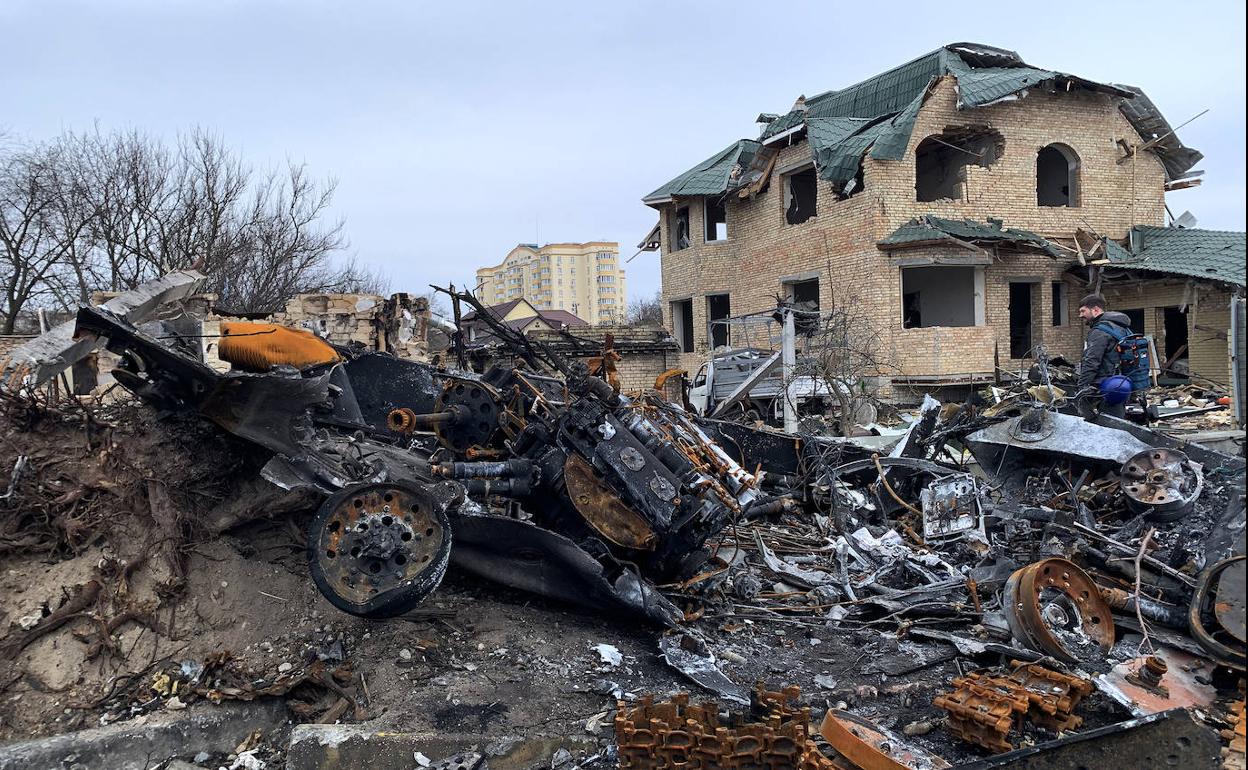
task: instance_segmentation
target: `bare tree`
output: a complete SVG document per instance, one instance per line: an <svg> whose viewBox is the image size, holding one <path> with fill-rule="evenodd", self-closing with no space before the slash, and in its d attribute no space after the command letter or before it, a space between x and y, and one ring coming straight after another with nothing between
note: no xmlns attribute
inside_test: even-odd
<svg viewBox="0 0 1248 770"><path fill-rule="evenodd" d="M626 323L633 325L650 325L661 326L663 322L662 305L662 292L656 292L648 297L636 298L629 303L626 315Z"/></svg>
<svg viewBox="0 0 1248 770"><path fill-rule="evenodd" d="M793 371L793 378L808 377L827 383L828 397L837 405L839 435L850 435L853 426L863 415L873 413L880 404L875 385L876 378L891 368L884 356L882 333L853 292L842 290L842 298L832 309L818 314L816 323L804 324L807 330L798 342L801 352Z"/></svg>
<svg viewBox="0 0 1248 770"><path fill-rule="evenodd" d="M33 148L0 141L0 232L4 277L3 322L10 327L21 309L38 303L71 308L99 290L122 291L174 269L196 268L208 276L207 290L217 293L222 306L240 312L276 311L294 294L316 291L382 291L388 282L383 274L340 256L346 245L342 220L327 220L336 182L313 180L304 164L293 164L259 175L217 137L196 129L171 145L136 131L105 133L97 129L83 133L68 133Z"/></svg>
<svg viewBox="0 0 1248 770"><path fill-rule="evenodd" d="M78 218L70 216L60 208L61 188L65 183L56 146L13 147L0 160L0 273L3 277L0 333L12 334L20 312L29 306L53 298L57 285L57 273L83 225Z"/></svg>

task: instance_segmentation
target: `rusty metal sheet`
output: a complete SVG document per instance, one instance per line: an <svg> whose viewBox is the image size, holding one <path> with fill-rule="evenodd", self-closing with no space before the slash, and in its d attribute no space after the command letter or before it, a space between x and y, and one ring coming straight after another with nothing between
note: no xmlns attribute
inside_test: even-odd
<svg viewBox="0 0 1248 770"><path fill-rule="evenodd" d="M1207 679L1212 673L1212 666L1204 659L1183 651L1160 645L1152 656L1161 660L1165 668L1157 686L1149 686L1141 681L1140 674L1148 656L1142 656L1116 665L1110 672L1097 676L1095 680L1100 690L1124 706L1135 716L1143 716L1181 707L1202 706L1207 707L1216 697L1216 688L1198 681L1198 677Z"/></svg>
<svg viewBox="0 0 1248 770"><path fill-rule="evenodd" d="M591 465L578 454L569 454L564 466L564 476L569 496L577 510L591 527L609 541L623 547L639 550L651 550L655 547L656 535L644 517L623 502L618 494L598 478Z"/></svg>
<svg viewBox="0 0 1248 770"><path fill-rule="evenodd" d="M863 770L939 770L952 767L944 759L917 747L909 746L899 737L863 718L845 711L829 710L822 721L819 731L824 738L839 754Z"/></svg>

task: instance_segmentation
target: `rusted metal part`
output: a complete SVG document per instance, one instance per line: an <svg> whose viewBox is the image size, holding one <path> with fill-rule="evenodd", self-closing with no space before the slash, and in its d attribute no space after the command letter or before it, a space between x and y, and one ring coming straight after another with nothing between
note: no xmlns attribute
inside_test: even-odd
<svg viewBox="0 0 1248 770"><path fill-rule="evenodd" d="M416 426L416 414L412 409L403 407L394 409L389 412L387 416L387 425L392 431L404 434L408 434L414 431Z"/></svg>
<svg viewBox="0 0 1248 770"><path fill-rule="evenodd" d="M1085 572L1066 559L1051 558L1039 561L1017 571L1008 579L1003 593L1002 606L1012 633L1016 640L1034 649L1071 663L1102 659L1114 643L1114 628L1111 610L1102 597L1099 588Z"/></svg>
<svg viewBox="0 0 1248 770"><path fill-rule="evenodd" d="M1125 675L1126 681L1140 687L1164 698L1168 698L1170 694L1168 688L1162 684L1162 680L1168 670L1168 666L1164 659L1151 655L1143 658L1141 663L1136 669Z"/></svg>
<svg viewBox="0 0 1248 770"><path fill-rule="evenodd" d="M655 545L656 536L646 519L622 501L617 493L598 478L591 465L578 454L569 454L564 465L564 477L569 497L577 510L589 525L602 536L618 546L639 550L652 550Z"/></svg>
<svg viewBox="0 0 1248 770"><path fill-rule="evenodd" d="M1083 719L1072 713L1083 698L1093 690L1093 684L1088 680L1063 674L1036 664L1011 660L1012 670L1000 676L976 672L953 680L954 691L937 696L933 704L948 711L948 728L962 740L998 753L1013 750L1009 735L1025 719L1041 727L1059 733L1078 728Z"/></svg>
<svg viewBox="0 0 1248 770"><path fill-rule="evenodd" d="M1242 697L1227 709L1225 718L1228 728L1221 731L1220 735L1226 743L1223 753L1223 770L1244 770L1248 765L1248 757L1246 757L1246 725L1245 718L1246 706L1245 701Z"/></svg>
<svg viewBox="0 0 1248 770"><path fill-rule="evenodd" d="M620 389L620 382L616 365L622 358L621 354L614 349L614 334L608 333L605 336L601 355L588 358L587 364L592 376L601 376L617 393Z"/></svg>
<svg viewBox="0 0 1248 770"><path fill-rule="evenodd" d="M1133 455L1121 468L1122 490L1127 499L1128 507L1153 521L1164 522L1177 520L1188 514L1203 489L1203 475L1199 467L1177 449L1153 448Z"/></svg>
<svg viewBox="0 0 1248 770"><path fill-rule="evenodd" d="M445 512L446 503L428 490L400 484L374 484L348 488L326 499L312 522L308 542L311 571L318 588L339 608L360 616L389 617L408 610L439 585L449 562L451 532Z"/></svg>
<svg viewBox="0 0 1248 770"><path fill-rule="evenodd" d="M1088 731L959 766L959 770L996 770L1003 767L1012 770L1052 770L1056 768L1179 768L1186 770L1214 770L1220 766L1220 744L1215 731L1198 722L1186 708L1173 710Z"/></svg>
<svg viewBox="0 0 1248 770"><path fill-rule="evenodd" d="M1245 555L1239 555L1222 560L1208 569L1200 578L1189 610L1189 623L1192 636L1219 662L1243 671L1248 661L1245 651L1244 628L1244 585Z"/></svg>
<svg viewBox="0 0 1248 770"><path fill-rule="evenodd" d="M821 753L811 740L809 708L798 708L793 702L801 693L796 687L779 692L767 692L760 687L754 691L750 715L721 720L718 706L713 703L691 704L687 693L676 694L671 700L656 703L650 695L634 705L619 701L614 723L621 770L655 770L670 768L744 770L748 768L775 770L833 770L836 766Z"/></svg>
<svg viewBox="0 0 1248 770"><path fill-rule="evenodd" d="M1109 672L1096 677L1096 684L1101 691L1124 706L1135 716L1144 716L1179 707L1208 707L1216 697L1216 688L1202 682L1212 676L1212 665L1207 661L1189 653L1166 646L1159 646L1153 655L1143 656L1118 664Z"/></svg>
<svg viewBox="0 0 1248 770"><path fill-rule="evenodd" d="M822 736L836 752L861 770L939 770L952 767L944 759L917 747L907 746L903 740L863 718L847 712L829 709L818 730Z"/></svg>
<svg viewBox="0 0 1248 770"><path fill-rule="evenodd" d="M664 371L655 378L653 389L659 391L663 391L668 381L674 377L686 375L687 371L680 368L674 368Z"/></svg>

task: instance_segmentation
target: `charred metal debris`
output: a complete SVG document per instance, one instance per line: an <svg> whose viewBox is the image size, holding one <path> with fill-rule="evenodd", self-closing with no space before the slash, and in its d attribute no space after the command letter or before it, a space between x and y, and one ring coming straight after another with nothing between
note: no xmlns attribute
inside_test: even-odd
<svg viewBox="0 0 1248 770"><path fill-rule="evenodd" d="M662 656L697 685L739 705L753 701L758 730L682 700L620 707L615 720L622 767L946 767L922 733L899 738L863 716L830 709L820 734L836 748L817 741L792 692L751 691L725 674L714 639L750 624L778 623L835 634L883 633L895 639L895 660L876 662L895 677L953 660L959 672L933 691L935 722L965 745L963 759L999 753L1028 767L1133 733L1180 742L1185 767L1217 767L1217 728L1242 738L1242 688L1245 643L1244 460L1113 418L1083 419L1065 400L1054 373L950 405L928 397L892 445L771 430L697 417L653 391L621 394L602 362L592 371L498 324L493 331L516 362L479 373L324 344L324 355L296 358L266 336L244 337L230 372L208 367L172 321L148 323L108 308L85 307L78 313L72 346L102 345L119 357L116 381L157 410L194 413L273 454L262 475L281 489L313 491L323 500L307 531L309 569L318 588L339 610L382 618L407 612L436 590L448 567L608 614L626 612L664 628ZM1084 733L1080 704L1101 697L1101 717ZM478 306L473 296L445 289L454 302Z"/></svg>

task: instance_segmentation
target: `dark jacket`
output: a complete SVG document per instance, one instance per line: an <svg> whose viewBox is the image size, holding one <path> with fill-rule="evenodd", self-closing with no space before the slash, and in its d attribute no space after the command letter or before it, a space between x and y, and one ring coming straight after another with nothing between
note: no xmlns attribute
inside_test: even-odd
<svg viewBox="0 0 1248 770"><path fill-rule="evenodd" d="M1100 383L1105 378L1117 372L1119 361L1116 347L1117 343L1116 339L1106 331L1096 327L1101 324L1110 323L1130 332L1130 318L1121 312L1111 311L1102 314L1090 323L1092 327L1087 335L1079 371L1078 384L1080 388Z"/></svg>

